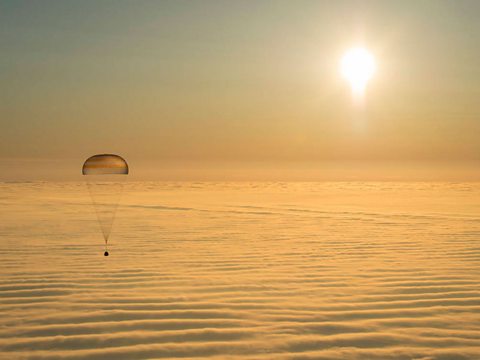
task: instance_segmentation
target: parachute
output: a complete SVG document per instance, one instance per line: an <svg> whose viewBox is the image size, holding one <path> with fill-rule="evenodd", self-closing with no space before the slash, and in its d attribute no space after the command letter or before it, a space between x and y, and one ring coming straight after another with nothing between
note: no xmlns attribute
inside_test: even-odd
<svg viewBox="0 0 480 360"><path fill-rule="evenodd" d="M129 172L129 168L127 163L121 156L112 154L100 154L89 157L83 165L82 172L85 178L92 201L105 242L105 249L104 256L108 256L108 241L118 206L123 190L123 183Z"/></svg>

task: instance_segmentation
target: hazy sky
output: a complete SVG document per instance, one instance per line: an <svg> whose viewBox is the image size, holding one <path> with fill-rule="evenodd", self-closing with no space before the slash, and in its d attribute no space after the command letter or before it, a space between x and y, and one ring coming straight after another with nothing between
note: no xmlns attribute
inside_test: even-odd
<svg viewBox="0 0 480 360"><path fill-rule="evenodd" d="M152 168L166 164L209 163L238 164L335 164L386 163L390 166L402 163L470 163L480 161L480 40L480 1L102 1L3 1L0 5L0 156L4 170L13 164L27 172L31 163L79 161L95 153L113 152ZM348 86L339 74L339 60L345 51L358 43L367 47L376 57L378 69L369 86L364 108L354 106Z"/></svg>

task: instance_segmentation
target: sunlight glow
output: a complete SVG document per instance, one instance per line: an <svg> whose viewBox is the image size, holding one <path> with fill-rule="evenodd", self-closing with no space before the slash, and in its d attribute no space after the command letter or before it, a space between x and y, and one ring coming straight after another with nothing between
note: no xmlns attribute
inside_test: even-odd
<svg viewBox="0 0 480 360"><path fill-rule="evenodd" d="M342 58L341 63L341 73L344 78L349 81L353 92L356 95L363 95L365 91L368 82L374 74L376 67L374 56L365 48L357 47L348 50Z"/></svg>

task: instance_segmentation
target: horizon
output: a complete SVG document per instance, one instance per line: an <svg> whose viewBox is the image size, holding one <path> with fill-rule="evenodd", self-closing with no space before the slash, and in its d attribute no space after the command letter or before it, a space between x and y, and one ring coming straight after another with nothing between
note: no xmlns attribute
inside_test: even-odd
<svg viewBox="0 0 480 360"><path fill-rule="evenodd" d="M302 163L288 162L281 163L261 162L217 162L173 161L157 163L137 161L129 161L130 171L127 181L240 181L277 181L284 182L293 181L297 182L350 181L367 181L371 182L382 181L417 182L429 181L440 182L480 182L480 163L475 162L455 164L438 162L434 163L413 162L407 163L375 162L366 163L352 162L344 162L339 164L334 162L306 162ZM0 160L0 181L84 181L80 170L84 160L77 158L75 159L6 159Z"/></svg>

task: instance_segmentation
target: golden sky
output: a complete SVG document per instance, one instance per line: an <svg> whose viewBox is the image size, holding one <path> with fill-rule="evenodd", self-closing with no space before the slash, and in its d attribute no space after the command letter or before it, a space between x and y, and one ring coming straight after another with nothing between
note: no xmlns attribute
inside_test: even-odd
<svg viewBox="0 0 480 360"><path fill-rule="evenodd" d="M465 166L469 178L480 160L480 69L480 27L477 16L480 12L480 3L476 1L433 1L269 1L247 2L225 1L167 1L157 2L101 1L3 1L0 5L0 94L0 169L16 169L9 177L24 176L53 167L63 176L79 169L84 159L96 153L119 153L146 174L154 169L169 168L173 178L182 177L182 171L196 168L189 177L203 176L207 168L229 168L247 178L252 168L281 168L285 176L290 165L296 169L349 168L384 165L378 175L387 179L393 170L435 167ZM365 103L360 108L352 100L349 87L339 73L339 61L346 50L357 45L365 46L376 57L377 71L368 85ZM346 178L363 177L353 173Z"/></svg>

